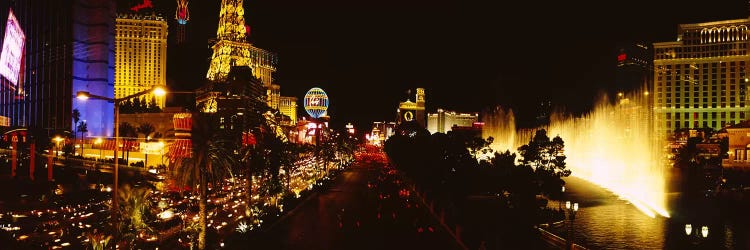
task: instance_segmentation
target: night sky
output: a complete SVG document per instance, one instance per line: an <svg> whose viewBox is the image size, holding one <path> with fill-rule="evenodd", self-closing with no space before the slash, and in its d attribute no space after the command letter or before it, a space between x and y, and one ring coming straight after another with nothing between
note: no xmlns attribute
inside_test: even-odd
<svg viewBox="0 0 750 250"><path fill-rule="evenodd" d="M631 41L659 42L676 40L677 24L722 20L749 17L747 3L739 0L695 1L662 0L596 1L488 1L484 3L469 1L390 1L263 1L245 0L246 21L251 27L250 41L256 46L277 53L280 57L276 78L283 96L297 96L301 100L307 90L317 85L329 94L333 127L352 122L359 128L370 130L371 121L393 121L398 102L407 99L407 89L426 87L428 113L440 108L465 112L476 112L495 105L512 108L523 127L534 118L538 102L545 100L574 112L583 112L590 109L603 87L613 82L616 59L616 44ZM190 90L203 83L211 54L208 39L215 36L221 0L193 0L189 6L191 18L186 27L188 41L178 46L173 41L175 0L153 0L157 10L169 18L170 36L168 52L168 82L172 88Z"/></svg>

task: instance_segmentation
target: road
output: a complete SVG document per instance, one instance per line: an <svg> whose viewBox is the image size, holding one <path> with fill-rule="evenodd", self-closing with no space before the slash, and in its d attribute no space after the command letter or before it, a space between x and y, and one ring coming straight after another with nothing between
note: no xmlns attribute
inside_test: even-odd
<svg viewBox="0 0 750 250"><path fill-rule="evenodd" d="M397 178L395 174L384 168L385 163L373 162L355 164L340 175L329 189L311 197L256 239L249 246L260 249L461 249L452 236L443 229L433 216L430 216L426 208L420 206L413 194L405 194L406 187ZM239 249L247 246L236 246Z"/></svg>

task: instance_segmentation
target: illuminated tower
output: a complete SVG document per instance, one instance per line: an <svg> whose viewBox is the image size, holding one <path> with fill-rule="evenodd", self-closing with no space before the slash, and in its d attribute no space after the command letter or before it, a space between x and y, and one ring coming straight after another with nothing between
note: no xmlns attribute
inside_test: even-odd
<svg viewBox="0 0 750 250"><path fill-rule="evenodd" d="M273 53L253 46L247 40L249 28L245 23L243 15L244 15L243 0L222 0L218 27L216 41L212 47L213 53L206 77L210 80L215 81L220 81L224 79L232 66L249 66L252 70L254 76L261 79L264 87L269 88L272 83L272 74L276 69L277 56Z"/></svg>
<svg viewBox="0 0 750 250"><path fill-rule="evenodd" d="M425 110L425 92L424 88L417 88L415 98L416 96L416 102L412 102L407 99L407 102L399 102L399 107L397 111L397 120L399 124L405 122L416 121L421 126L426 128L427 124Z"/></svg>
<svg viewBox="0 0 750 250"><path fill-rule="evenodd" d="M114 93L116 99L150 89L154 86L162 86L166 85L167 28L167 21L160 16L150 15L127 14L118 16L116 20L116 53L115 88ZM159 107L164 108L164 97L156 97L148 93L143 99L150 104L153 99Z"/></svg>
<svg viewBox="0 0 750 250"><path fill-rule="evenodd" d="M178 24L177 29L176 39L178 44L181 44L185 39L185 27L190 17L188 7L188 0L177 0L177 6L175 16L175 20L176 18Z"/></svg>

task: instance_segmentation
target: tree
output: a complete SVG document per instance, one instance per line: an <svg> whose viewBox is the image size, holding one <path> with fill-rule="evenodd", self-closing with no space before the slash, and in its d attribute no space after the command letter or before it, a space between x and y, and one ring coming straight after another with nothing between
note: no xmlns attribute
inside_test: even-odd
<svg viewBox="0 0 750 250"><path fill-rule="evenodd" d="M93 232L87 232L86 235L88 241L91 245L91 249L94 250L101 250L108 249L109 243L110 241L113 237L110 235L106 235L103 233L98 232L95 228Z"/></svg>
<svg viewBox="0 0 750 250"><path fill-rule="evenodd" d="M124 137L123 143L122 152L122 156L126 161L126 163L129 162L129 155L130 149L131 151L130 145L135 137L137 137L137 131L135 127L129 123L125 122L121 122L119 126L119 133L120 137ZM119 144L114 146L119 147Z"/></svg>
<svg viewBox="0 0 750 250"><path fill-rule="evenodd" d="M84 134L88 132L87 125L86 121L80 121L78 124L77 128L76 126L77 131L81 133L81 140L84 140ZM81 156L83 156L83 143L81 143ZM75 156L75 151L74 153ZM75 146L74 149L75 150Z"/></svg>
<svg viewBox="0 0 750 250"><path fill-rule="evenodd" d="M161 110L157 103L155 96L152 96L148 104L147 112L152 113L156 113L161 112Z"/></svg>
<svg viewBox="0 0 750 250"><path fill-rule="evenodd" d="M79 110L78 109L74 109L72 113L72 118L74 122L74 130L75 128L74 135L74 142L76 142L79 123L80 117L81 115ZM75 155L75 152L72 153Z"/></svg>
<svg viewBox="0 0 750 250"><path fill-rule="evenodd" d="M150 211L150 196L152 193L150 189L145 187L132 187L129 185L124 185L118 192L119 206L119 210L122 215L118 230L126 242L126 246L132 246L139 233L144 231L151 232L153 231L147 222L154 219Z"/></svg>
<svg viewBox="0 0 750 250"><path fill-rule="evenodd" d="M143 107L142 98L132 98L133 102L132 111L132 113L142 113L143 110L142 105Z"/></svg>
<svg viewBox="0 0 750 250"><path fill-rule="evenodd" d="M192 117L193 119L192 136L191 140L192 144L192 157L177 159L173 164L172 170L172 175L178 183L192 187L198 187L199 199L199 224L198 249L206 249L207 217L206 211L208 190L207 187L209 183L216 184L224 179L225 176L231 175L231 167L236 165L232 152L234 145L234 141L222 130L218 129L218 120L214 114L202 113L194 113Z"/></svg>
<svg viewBox="0 0 750 250"><path fill-rule="evenodd" d="M148 123L141 123L137 129L136 129L138 133L143 134L145 139L145 142L149 142L150 138L150 135L156 130L154 126L152 124ZM144 153L145 158L144 162L144 166L148 169L148 154Z"/></svg>
<svg viewBox="0 0 750 250"><path fill-rule="evenodd" d="M132 100L133 99L129 99L125 101L124 102L120 107L120 113L123 114L129 114L134 113L134 104Z"/></svg>
<svg viewBox="0 0 750 250"><path fill-rule="evenodd" d="M521 158L522 165L531 167L533 169L542 192L549 195L553 195L561 191L561 187L564 183L561 178L569 176L572 172L566 168L564 150L564 141L558 136L550 140L545 129L536 130L535 136L529 142L529 143L518 148Z"/></svg>
<svg viewBox="0 0 750 250"><path fill-rule="evenodd" d="M291 142L283 142L283 154L281 160L281 167L284 169L286 177L286 192L288 193L293 191L290 188L291 176L298 168L297 162L299 161L302 148L296 144Z"/></svg>

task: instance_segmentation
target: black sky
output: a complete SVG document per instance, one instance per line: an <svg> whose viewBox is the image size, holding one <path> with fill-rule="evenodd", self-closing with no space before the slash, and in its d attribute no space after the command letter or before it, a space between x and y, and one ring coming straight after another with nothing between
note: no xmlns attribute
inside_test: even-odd
<svg viewBox="0 0 750 250"><path fill-rule="evenodd" d="M693 1L664 0L656 1L635 0L625 1L485 1L478 3L467 1L382 0L378 1L269 1L245 0L246 21L252 28L250 39L255 46L275 52L279 55L277 83L281 85L282 95L302 98L307 90L315 86L323 88L330 97L332 124L337 127L351 121L360 128L369 129L372 121L393 121L398 102L407 99L406 90L418 87L426 87L428 112L441 108L466 112L477 112L486 107L497 105L513 108L521 124L535 116L535 104L545 99L572 111L582 112L590 108L602 87L613 81L616 58L616 44L626 41L658 42L676 40L677 24L741 18L748 18L747 3L741 0ZM218 19L220 0L194 0L189 3L191 19L186 27L188 41L178 47L174 42L174 0L153 0L158 10L164 12L170 21L170 44L168 50L168 81L173 88L190 89L203 83L210 55L207 39L215 36Z"/></svg>

